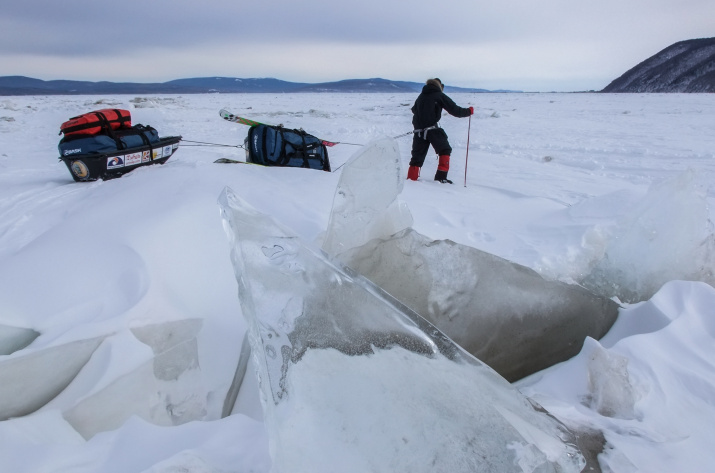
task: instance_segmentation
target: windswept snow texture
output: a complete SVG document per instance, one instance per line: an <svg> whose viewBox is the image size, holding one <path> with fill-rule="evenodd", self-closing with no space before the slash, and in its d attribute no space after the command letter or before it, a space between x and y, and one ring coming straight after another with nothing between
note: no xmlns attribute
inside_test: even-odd
<svg viewBox="0 0 715 473"><path fill-rule="evenodd" d="M86 364L94 352L102 341L102 337L76 341L42 350L38 350L27 353L19 352L15 355L0 360L0 420L29 414L41 408L64 390Z"/></svg>
<svg viewBox="0 0 715 473"><path fill-rule="evenodd" d="M632 93L653 92L661 93L666 92L715 92L715 37L682 41L668 47L637 65L609 84L602 92L628 92Z"/></svg>
<svg viewBox="0 0 715 473"><path fill-rule="evenodd" d="M507 472L579 472L586 464L576 447L565 442L574 439L551 417L533 408L523 396L489 368L471 357L430 325L359 275L347 273L301 243L300 239L254 210L228 188L219 199L233 248L232 253L244 316L248 319L252 349L260 381L274 471L283 472L447 471L454 472L492 471Z"/></svg>
<svg viewBox="0 0 715 473"><path fill-rule="evenodd" d="M715 358L715 289L703 283L669 282L649 301L624 312L607 336L599 342L589 339L580 354L569 361L519 382L520 389L569 424L588 424L604 432L608 446L599 459L604 472L697 472L709 470L701 461L713 461L711 429L715 422L715 408L712 401L715 393L715 367L712 362ZM684 333L689 333L687 343L683 339ZM683 399L689 399L687 405L680 404ZM655 416L655 406L662 410Z"/></svg>
<svg viewBox="0 0 715 473"><path fill-rule="evenodd" d="M197 336L202 324L201 320L184 320L144 326L106 336L70 342L40 350L22 350L0 360L0 420L27 415L40 410L58 410L72 427L85 438L90 438L98 433L118 428L132 416L138 416L157 425L177 425L207 417L206 394L198 360Z"/></svg>
<svg viewBox="0 0 715 473"><path fill-rule="evenodd" d="M46 407L62 409L67 420L83 437L90 438L98 433L118 428L134 415L157 425L170 426L205 419L207 412L206 390L198 360L197 336L202 326L202 320L182 320L133 328L130 333L120 333L99 349L78 380ZM136 366L132 371L115 373L116 379L100 379L89 392L82 387L89 385L95 376L105 376L112 371L111 358L121 356L121 351L131 349L133 344L136 348L132 351L145 354L135 360ZM135 346L145 344L147 348Z"/></svg>
<svg viewBox="0 0 715 473"><path fill-rule="evenodd" d="M34 330L20 327L16 327L0 324L0 355L8 355L29 345L40 334Z"/></svg>

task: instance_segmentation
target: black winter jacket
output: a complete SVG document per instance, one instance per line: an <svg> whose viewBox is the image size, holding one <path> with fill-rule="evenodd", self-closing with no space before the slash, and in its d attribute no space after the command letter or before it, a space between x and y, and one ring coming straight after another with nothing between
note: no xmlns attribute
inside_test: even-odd
<svg viewBox="0 0 715 473"><path fill-rule="evenodd" d="M467 117L471 115L470 109L457 106L453 100L443 93L440 87L434 84L427 84L423 88L411 110L414 116L412 122L415 129L423 129L437 124L441 117L441 113L443 109L451 115L457 117Z"/></svg>

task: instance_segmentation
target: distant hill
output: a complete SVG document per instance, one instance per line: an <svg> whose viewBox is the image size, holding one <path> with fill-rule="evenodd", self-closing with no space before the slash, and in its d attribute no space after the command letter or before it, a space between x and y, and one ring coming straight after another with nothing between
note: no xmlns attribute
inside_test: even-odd
<svg viewBox="0 0 715 473"><path fill-rule="evenodd" d="M706 38L677 42L637 65L609 84L602 92L715 92L715 38Z"/></svg>
<svg viewBox="0 0 715 473"><path fill-rule="evenodd" d="M424 84L415 82L393 81L379 78L369 79L356 79L314 84L289 82L271 78L251 78L247 79L223 77L213 77L178 79L162 83L134 83L57 80L46 81L22 76L0 76L0 95L83 95L106 94L174 94L215 93L289 93L312 92L364 93L369 92L407 92L412 93L420 91ZM446 86L445 92L491 92L488 90Z"/></svg>

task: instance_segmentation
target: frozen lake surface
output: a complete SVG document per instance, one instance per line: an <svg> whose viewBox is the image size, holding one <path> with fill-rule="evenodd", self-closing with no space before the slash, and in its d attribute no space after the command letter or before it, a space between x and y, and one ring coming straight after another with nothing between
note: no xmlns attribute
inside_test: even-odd
<svg viewBox="0 0 715 473"><path fill-rule="evenodd" d="M15 472L208 472L271 471L269 440L251 368L232 415L221 420L222 406L233 377L246 328L216 199L227 185L252 206L318 247L322 244L342 166L363 145L383 136L392 137L411 131L412 94L259 94L251 95L0 97L0 350L0 456L5 469ZM603 430L607 445L599 459L602 471L707 471L715 460L711 445L715 422L715 315L713 214L715 165L715 96L711 94L672 95L546 94L456 94L451 97L461 106L474 105L465 180L468 120L444 116L441 123L453 146L449 185L433 182L438 159L429 154L418 182L406 182L400 197L413 215L413 229L435 240L449 239L532 268L548 279L579 283L607 297L617 297L624 307L615 326L599 343L589 338L578 356L515 384L566 424ZM181 135L187 140L242 146L248 128L219 119L221 107L257 121L303 129L323 139L345 143L329 149L333 172L213 163L218 158L245 159L242 148L182 145L166 165L144 167L112 181L75 183L57 156L58 126L72 116L101 108L129 108L134 122L156 127L162 136ZM397 139L404 169L410 157L410 137ZM331 466L347 460L336 452L324 452ZM339 422L327 415L321 422Z"/></svg>

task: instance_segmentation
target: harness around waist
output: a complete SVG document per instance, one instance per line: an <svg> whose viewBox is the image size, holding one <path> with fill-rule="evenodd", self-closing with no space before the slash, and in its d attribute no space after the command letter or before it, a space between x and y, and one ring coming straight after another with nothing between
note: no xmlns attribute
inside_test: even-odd
<svg viewBox="0 0 715 473"><path fill-rule="evenodd" d="M427 133L431 130L434 129L440 128L439 124L435 124L435 125L421 129L419 129L413 130L413 133L418 135L422 139L426 140Z"/></svg>

